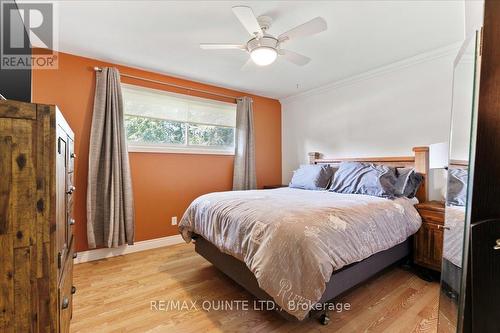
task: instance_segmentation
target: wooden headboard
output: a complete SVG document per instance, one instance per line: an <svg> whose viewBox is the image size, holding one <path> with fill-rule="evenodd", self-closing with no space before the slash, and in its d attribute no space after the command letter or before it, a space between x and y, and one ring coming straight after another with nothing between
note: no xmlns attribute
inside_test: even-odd
<svg viewBox="0 0 500 333"><path fill-rule="evenodd" d="M469 161L465 160L459 160L451 159L449 163L448 167L454 169L468 169L469 165Z"/></svg>
<svg viewBox="0 0 500 333"><path fill-rule="evenodd" d="M378 164L382 164L397 168L406 167L414 167L416 171L424 176L424 180L418 191L416 196L420 202L424 202L428 201L428 186L429 164L429 147L423 146L425 147L413 147L413 156L393 157L372 157L350 158L322 158L320 152L309 152L309 164L329 164L333 166L337 166L344 161L349 161L364 162Z"/></svg>

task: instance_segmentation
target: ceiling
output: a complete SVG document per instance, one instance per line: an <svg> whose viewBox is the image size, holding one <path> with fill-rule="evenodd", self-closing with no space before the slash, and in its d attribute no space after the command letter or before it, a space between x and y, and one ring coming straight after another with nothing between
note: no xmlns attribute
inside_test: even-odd
<svg viewBox="0 0 500 333"><path fill-rule="evenodd" d="M274 98L282 98L302 92L459 41L463 36L463 1L398 1L141 1L58 1L59 50L65 52L99 59L181 77ZM246 5L252 7L256 16L265 14L272 17L274 21L269 32L276 35L320 15L327 21L328 30L320 34L288 42L283 47L313 58L311 62L303 67L296 66L282 59L267 67L255 67L245 71L240 69L249 57L245 52L234 50L207 51L199 48L200 42L245 43L250 36L230 10L233 5Z"/></svg>

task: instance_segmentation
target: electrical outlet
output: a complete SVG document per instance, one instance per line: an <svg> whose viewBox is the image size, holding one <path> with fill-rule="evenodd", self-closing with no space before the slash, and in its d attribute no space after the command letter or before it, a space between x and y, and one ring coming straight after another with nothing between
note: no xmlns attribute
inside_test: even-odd
<svg viewBox="0 0 500 333"><path fill-rule="evenodd" d="M171 224L173 225L177 225L177 216L173 216L171 219Z"/></svg>

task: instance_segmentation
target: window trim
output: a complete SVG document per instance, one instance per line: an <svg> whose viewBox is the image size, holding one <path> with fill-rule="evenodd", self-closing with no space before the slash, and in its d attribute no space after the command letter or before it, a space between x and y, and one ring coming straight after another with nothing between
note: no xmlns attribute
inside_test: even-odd
<svg viewBox="0 0 500 333"><path fill-rule="evenodd" d="M234 144L231 148L226 148L223 146L206 146L189 144L189 139L188 134L189 126L186 126L186 144L153 144L133 142L129 141L126 137L127 147L128 153L163 153L186 154L224 155L234 156L236 148L236 137L234 139ZM184 98L188 100L207 100L223 104L231 104L236 106L235 104L216 100L183 94L170 92L157 89L130 84L125 83L121 83L122 87L124 85L133 88L147 90L153 90L158 91L167 95L172 95ZM185 121L180 123L208 126L213 126L230 128L234 128L234 135L236 136L236 126L232 127L232 126L203 123ZM137 115L131 115L124 113L124 116L142 117ZM166 119L151 117L143 117L153 119L164 120Z"/></svg>
<svg viewBox="0 0 500 333"><path fill-rule="evenodd" d="M184 145L175 146L171 145L164 145L154 144L156 145L140 144L135 143L133 144L128 144L128 153L163 153L186 154L191 154L214 155L226 155L235 156L235 149L222 149L218 147L216 148L210 148L202 146L196 146L192 145L188 147Z"/></svg>

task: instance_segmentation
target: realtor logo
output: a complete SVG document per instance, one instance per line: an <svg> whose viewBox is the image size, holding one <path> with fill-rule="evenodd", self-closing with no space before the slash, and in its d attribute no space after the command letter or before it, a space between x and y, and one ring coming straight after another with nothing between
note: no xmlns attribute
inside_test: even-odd
<svg viewBox="0 0 500 333"><path fill-rule="evenodd" d="M1 69L27 69L31 68L40 69L57 69L57 56L53 50L56 48L56 38L54 16L54 4L45 2L24 2L2 1L1 12Z"/></svg>

